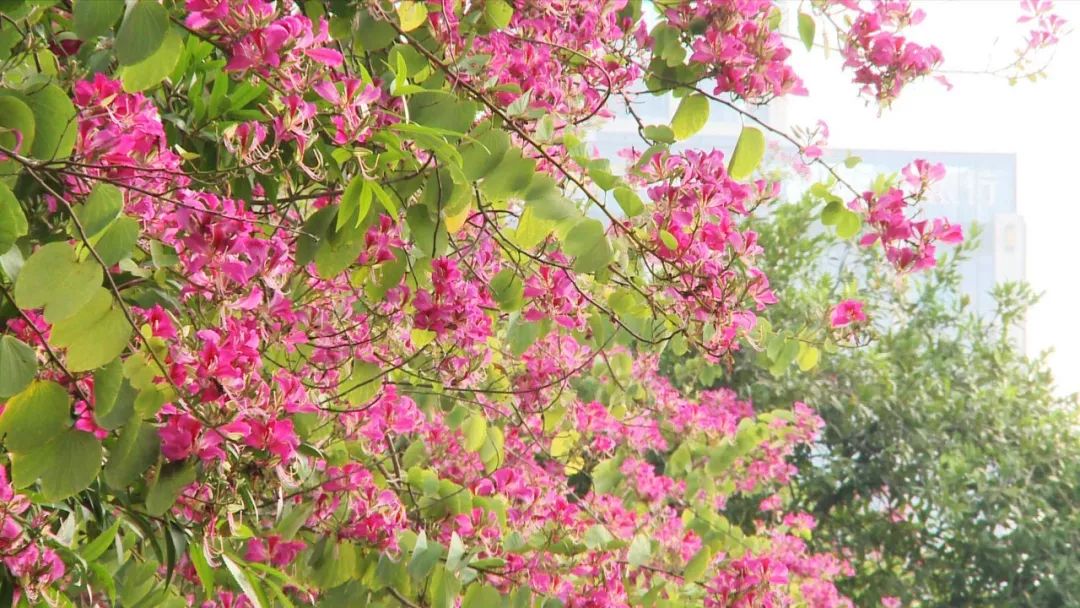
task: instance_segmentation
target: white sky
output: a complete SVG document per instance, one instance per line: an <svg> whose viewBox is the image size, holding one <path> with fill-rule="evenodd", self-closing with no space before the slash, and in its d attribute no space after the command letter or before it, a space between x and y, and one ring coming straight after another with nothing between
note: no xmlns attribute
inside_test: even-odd
<svg viewBox="0 0 1080 608"><path fill-rule="evenodd" d="M1053 348L1050 360L1060 391L1080 391L1080 283L1075 274L1080 267L1080 83L1080 0L1057 0L1057 12L1068 20L1075 32L1062 41L1049 68L1049 78L1033 84L1025 81L1011 88L1005 80L983 76L949 75L954 87L951 92L932 80L911 85L894 105L879 118L877 109L856 98L849 72L840 72L835 51L830 65L822 65L820 47L811 56L797 41L788 45L795 49L795 66L810 90L809 97L790 100L786 110L789 124L813 125L818 118L826 120L831 130L830 147L839 150L850 148L905 149L947 152L996 152L1017 154L1017 209L1026 222L1027 281L1044 296L1027 318L1027 348L1030 355ZM945 57L945 70L976 70L1008 62L1025 33L1015 22L1020 13L1017 0L940 0L915 2L927 13L926 21L908 32L911 40L938 45Z"/></svg>

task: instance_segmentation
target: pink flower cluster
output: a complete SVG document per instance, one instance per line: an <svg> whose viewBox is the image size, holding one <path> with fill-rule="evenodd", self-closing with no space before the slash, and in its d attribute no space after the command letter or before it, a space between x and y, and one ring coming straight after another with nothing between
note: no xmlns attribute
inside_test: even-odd
<svg viewBox="0 0 1080 608"><path fill-rule="evenodd" d="M494 303L485 287L464 277L456 262L448 258L439 258L432 261L431 291L422 290L417 293L413 304L417 310L414 317L415 326L419 329L432 331L440 336L451 335L454 342L467 348L483 341L491 334L491 320L485 312L485 308L494 308Z"/></svg>
<svg viewBox="0 0 1080 608"><path fill-rule="evenodd" d="M321 19L317 31L308 17L300 15L288 15L274 19L276 11L274 3L261 0L188 0L187 5L189 12L185 22L188 27L232 39L230 60L225 70L236 71L254 70L266 76L279 69L281 74L298 74L297 66L307 60L332 68L342 65L343 57L339 51L328 47L329 38L327 21Z"/></svg>
<svg viewBox="0 0 1080 608"><path fill-rule="evenodd" d="M16 494L9 480L6 468L0 465L0 562L16 580L16 596L13 603L18 604L20 593L25 594L32 603L36 602L41 591L62 578L66 572L65 564L54 550L46 546L43 540L47 537L40 534L42 521L25 521L21 517L30 508L30 501L24 496Z"/></svg>
<svg viewBox="0 0 1080 608"><path fill-rule="evenodd" d="M929 163L923 160L916 160L902 170L903 182L900 186L889 187L885 192L879 194L868 191L848 203L851 209L862 214L868 230L860 240L860 245L869 246L880 241L889 262L902 272L917 271L933 267L936 263L935 253L937 243L958 244L964 240L961 226L949 223L947 219L916 220L911 211L927 194L930 186L944 178L945 170L943 165Z"/></svg>
<svg viewBox="0 0 1080 608"><path fill-rule="evenodd" d="M743 100L761 104L785 94L806 95L806 91L801 80L786 62L792 52L785 45L779 32L771 27L770 16L777 7L771 0L701 0L694 2L678 3L664 11L669 23L681 31L692 32L691 22L704 23L704 32L693 37L690 61L707 66L707 74L716 80L714 94L730 93Z"/></svg>
<svg viewBox="0 0 1080 608"><path fill-rule="evenodd" d="M468 76L482 82L491 82L495 99L506 108L523 95L531 108L545 111L560 118L558 127L595 115L606 116L610 114L604 106L607 96L626 89L640 77L642 71L635 64L619 58L644 34L644 30L630 31L634 23L619 17L628 0L600 0L589 2L557 0L518 0L509 27L479 37L467 44L460 36L455 23L439 18L433 20L435 31L457 49L468 49L471 53L485 57L482 71ZM442 16L453 15L453 2L444 0Z"/></svg>
<svg viewBox="0 0 1080 608"><path fill-rule="evenodd" d="M775 198L777 185L761 181L748 184L738 183L727 174L724 155L719 150L703 151L689 150L679 154L656 154L643 168L638 184L646 187L652 205L646 232L652 235L650 256L655 256L653 273L669 286L664 288L676 314L692 323L713 324L718 330L702 345L710 356L718 357L737 347L737 336L755 326L757 313L776 301L766 276L753 265L753 259L761 250L755 232L739 228L739 217L748 215L753 208Z"/></svg>
<svg viewBox="0 0 1080 608"><path fill-rule="evenodd" d="M872 0L870 8L865 8L860 0L832 0L833 4L847 8L855 13L849 29L841 33L842 51L845 61L844 66L855 70L854 82L862 85L861 92L873 98L881 105L887 106L896 99L908 83L933 73L941 64L943 56L936 46L923 46L909 40L899 33L907 27L921 22L925 15L922 10L913 10L908 0Z"/></svg>
<svg viewBox="0 0 1080 608"><path fill-rule="evenodd" d="M1023 13L1018 19L1018 23L1033 23L1032 27L1028 35L1026 51L1038 50L1047 48L1057 44L1067 22L1064 18L1053 12L1055 7L1053 0L1021 0L1021 9Z"/></svg>

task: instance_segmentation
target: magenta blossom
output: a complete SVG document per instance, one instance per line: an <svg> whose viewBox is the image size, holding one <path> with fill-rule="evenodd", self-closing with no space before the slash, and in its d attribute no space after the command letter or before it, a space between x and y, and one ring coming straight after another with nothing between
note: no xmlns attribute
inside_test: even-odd
<svg viewBox="0 0 1080 608"><path fill-rule="evenodd" d="M860 323L866 321L867 317L863 309L863 302L852 299L848 299L841 302L833 309L830 319L831 325L835 328L844 327L853 323Z"/></svg>

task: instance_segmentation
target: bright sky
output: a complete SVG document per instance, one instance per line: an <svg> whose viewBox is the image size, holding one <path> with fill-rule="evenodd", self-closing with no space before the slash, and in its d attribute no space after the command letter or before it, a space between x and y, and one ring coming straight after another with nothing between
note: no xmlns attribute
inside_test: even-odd
<svg viewBox="0 0 1080 608"><path fill-rule="evenodd" d="M849 73L821 64L820 48L812 59L800 45L796 51L796 69L806 82L811 96L792 101L787 108L789 124L813 125L818 118L826 120L831 130L830 146L840 150L851 148L904 149L949 152L1000 152L1017 154L1017 202L1027 228L1027 280L1044 296L1031 312L1027 324L1027 348L1030 355L1052 348L1051 363L1060 391L1080 391L1080 281L1075 274L1080 267L1080 99L1080 0L1058 0L1058 11L1076 31L1059 45L1045 80L1010 87L1004 80L985 76L949 75L955 87L951 92L932 80L909 87L892 109L879 118L877 110L856 99ZM1009 62L1024 33L1015 22L1020 13L1016 0L941 0L916 2L927 14L927 19L909 33L912 39L937 45L945 55L945 70L976 70Z"/></svg>

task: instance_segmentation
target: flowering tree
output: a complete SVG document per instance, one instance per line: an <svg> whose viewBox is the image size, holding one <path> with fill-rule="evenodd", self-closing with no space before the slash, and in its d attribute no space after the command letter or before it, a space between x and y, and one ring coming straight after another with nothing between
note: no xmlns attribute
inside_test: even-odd
<svg viewBox="0 0 1080 608"><path fill-rule="evenodd" d="M751 114L734 152L670 148L703 127L711 100L737 108L805 92L780 31L792 19L808 49L819 25L839 42L858 91L886 106L909 81L933 73L942 55L899 34L919 18L904 2L816 1L787 16L770 0L664 1L649 23L635 0L317 2L247 0L6 2L0 30L0 296L5 324L0 344L0 429L6 461L0 469L0 557L4 594L18 604L270 606L706 606L846 605L832 582L850 571L843 559L806 548L813 518L787 509L781 490L794 470L787 457L818 434L822 420L801 401L760 411L728 389L683 395L656 372L659 352L693 349L722 366L740 349L759 348L775 367L811 367L830 344L858 342L865 315L855 301L803 330L770 326L757 318L776 298L755 260L762 248L745 221L775 200L781 185L757 171L766 138ZM932 266L937 243L960 240L955 226L917 217L917 205L937 170L922 162L865 194L837 178L816 188L824 223L867 247L883 247L896 273ZM669 92L682 99L671 125L640 124L641 147L627 151L625 172L588 152L586 132L616 108ZM728 501L764 498L753 522L726 518ZM817 144L775 131L813 161Z"/></svg>
<svg viewBox="0 0 1080 608"><path fill-rule="evenodd" d="M980 317L961 288L960 262L977 251L977 238L965 242L930 271L898 281L884 273L863 272L885 262L879 252L813 229L819 205L809 198L774 208L772 216L751 221L764 248L761 265L782 297L767 313L774 325L795 326L815 317L842 312L833 324L852 324L875 337L867 347L841 349L805 374L792 368L776 374L748 349L736 355L733 367L718 370L699 357L664 355L662 365L676 385L694 390L720 386L738 387L758 403L779 403L795 395L812 403L826 424L817 442L796 449L797 474L788 488L792 507L812 514L817 523L810 546L834 550L849 559L856 574L837 585L858 606L896 605L1065 606L1080 602L1080 581L1069 556L1079 543L1077 474L1080 452L1077 397L1056 397L1045 357L1028 359L1013 344L1018 327L1034 298L1026 286L1006 283L995 288L993 314ZM859 304L836 305L837 284L859 283ZM744 517L729 507L728 519ZM754 516L754 504L742 508Z"/></svg>

